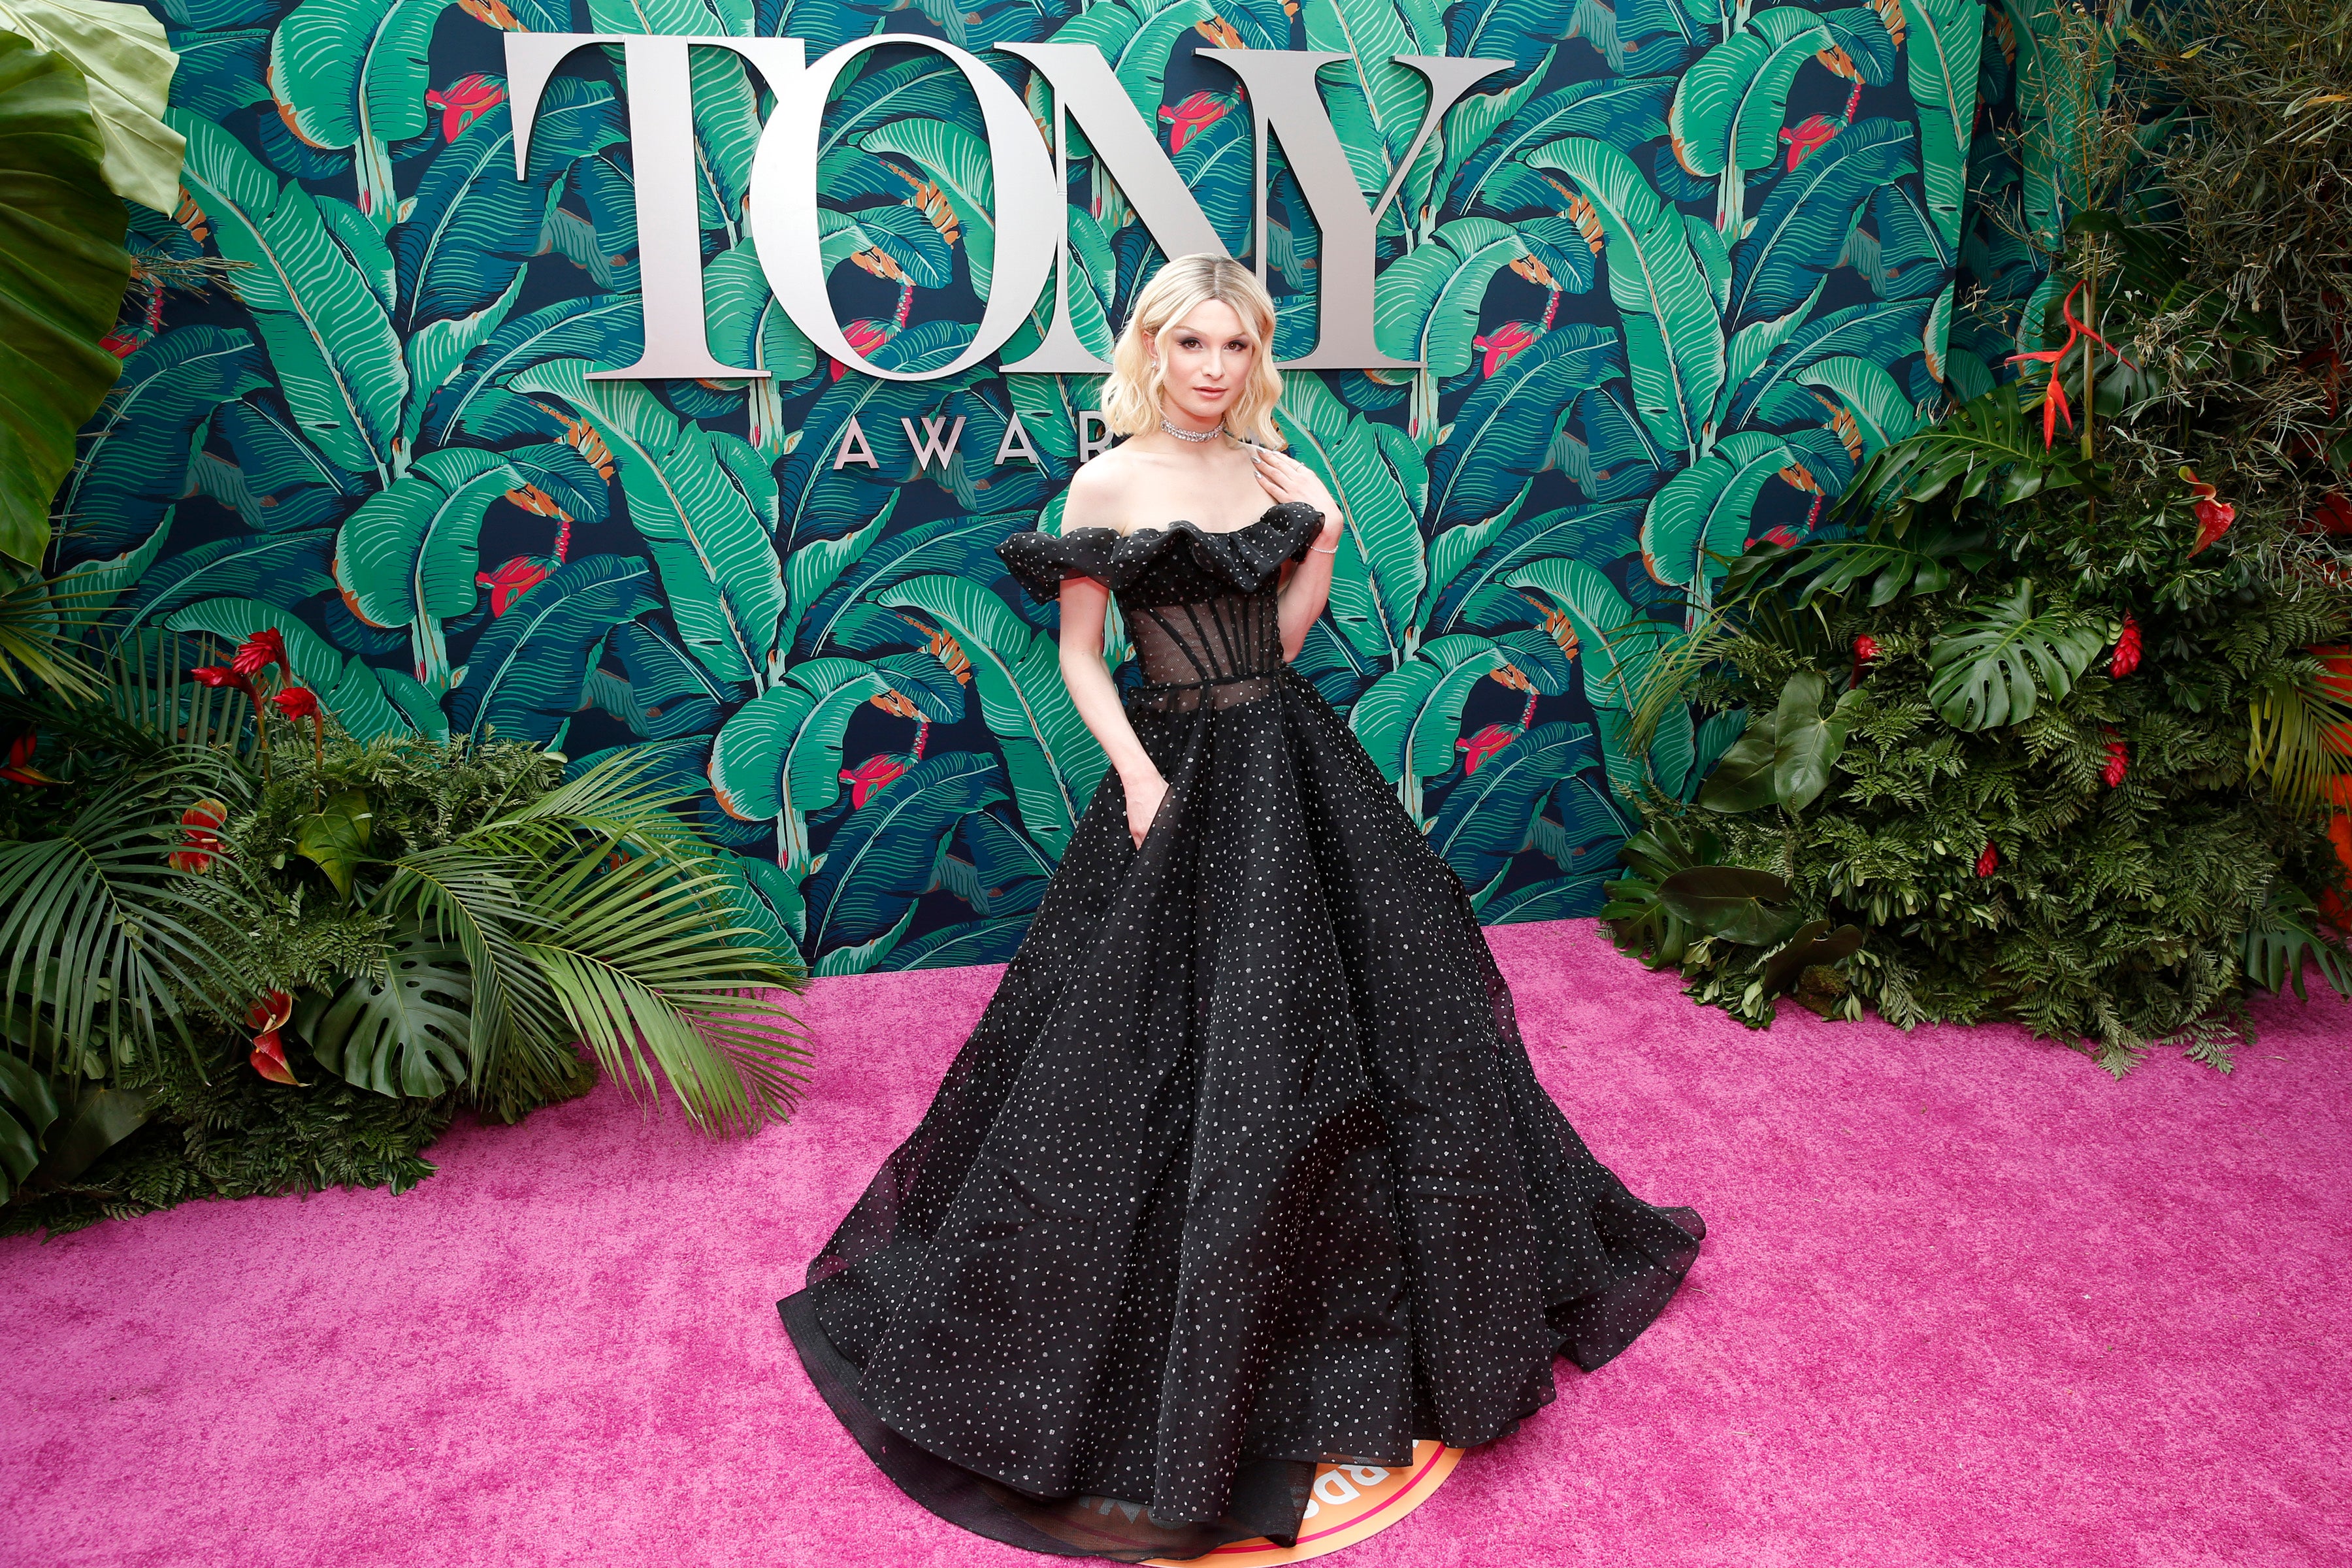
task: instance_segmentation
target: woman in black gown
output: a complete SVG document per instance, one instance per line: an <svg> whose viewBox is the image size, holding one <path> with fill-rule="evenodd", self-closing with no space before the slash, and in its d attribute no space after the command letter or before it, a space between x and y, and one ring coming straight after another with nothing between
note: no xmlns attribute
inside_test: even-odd
<svg viewBox="0 0 2352 1568"><path fill-rule="evenodd" d="M839 1418L908 1495L968 1530L1042 1552L1128 1559L1197 1555L1252 1535L1294 1542L1318 1460L1402 1467L1421 1437L1465 1447L1502 1436L1553 1397L1556 1354L1592 1370L1630 1343L1672 1298L1705 1233L1696 1213L1645 1205L1594 1160L1534 1078L1508 995L1459 879L1428 846L1345 722L1287 663L1327 600L1342 520L1312 470L1274 449L1273 305L1247 270L1222 258L1171 260L1139 298L1105 391L1106 419L1130 440L1084 467L1070 485L1062 534L1017 533L1001 554L1027 592L1061 602L1062 668L1076 705L1112 762L997 990L916 1131L892 1154L781 1310L804 1366ZM1108 599L1116 595L1146 680L1120 696L1100 658Z"/></svg>

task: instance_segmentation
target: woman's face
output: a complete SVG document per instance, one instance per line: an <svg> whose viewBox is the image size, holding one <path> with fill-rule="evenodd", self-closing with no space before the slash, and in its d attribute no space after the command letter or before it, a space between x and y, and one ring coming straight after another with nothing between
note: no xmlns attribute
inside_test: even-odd
<svg viewBox="0 0 2352 1568"><path fill-rule="evenodd" d="M1161 363L1164 403L1199 426L1216 426L1240 399L1261 347L1233 307L1220 300L1203 301L1158 332L1151 344Z"/></svg>

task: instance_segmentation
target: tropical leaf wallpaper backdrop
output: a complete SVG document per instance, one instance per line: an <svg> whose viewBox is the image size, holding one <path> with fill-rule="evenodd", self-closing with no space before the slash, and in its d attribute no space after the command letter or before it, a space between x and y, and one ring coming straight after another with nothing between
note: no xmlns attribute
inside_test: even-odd
<svg viewBox="0 0 2352 1568"><path fill-rule="evenodd" d="M1024 602L992 553L1010 531L1051 526L1096 387L1081 378L968 373L929 383L884 382L818 355L769 297L742 205L764 99L731 51L695 50L697 167L712 351L766 382L591 382L638 354L633 163L617 63L589 50L551 84L516 179L499 30L788 34L817 52L875 31L930 35L978 51L1048 124L1046 89L999 40L1097 45L1236 255L1250 247L1252 134L1235 78L1200 48L1356 49L1322 76L1330 114L1368 192L1407 155L1427 89L1392 53L1508 56L1413 160L1381 226L1380 342L1423 371L1292 375L1282 426L1353 516L1330 606L1302 658L1494 921L1590 914L1629 825L1611 780L1691 791L1741 720L1672 714L1643 757L1625 746L1628 692L1751 537L1802 535L1866 457L1999 363L1980 331L1958 374L1946 354L1960 246L1995 244L1961 212L1982 96L2003 98L2011 47L1974 0L1750 6L1700 0L163 0L180 64L171 120L189 139L180 209L134 213L133 243L164 257L242 263L210 293L161 290L115 340L127 366L61 498L58 567L99 596L108 642L280 631L296 669L352 732L522 736L586 762L628 747L673 777L740 872L747 899L825 973L1003 960L1106 765L1059 684L1053 614ZM853 344L884 366L945 364L971 336L992 246L989 163L970 89L936 52L887 47L864 55L827 111L819 182L834 302ZM1069 160L1074 319L1098 351L1161 257L1078 141ZM1265 240L1286 357L1312 347L1318 237L1276 147ZM991 463L1017 409L1038 459ZM1001 358L1035 344L1042 310Z"/></svg>

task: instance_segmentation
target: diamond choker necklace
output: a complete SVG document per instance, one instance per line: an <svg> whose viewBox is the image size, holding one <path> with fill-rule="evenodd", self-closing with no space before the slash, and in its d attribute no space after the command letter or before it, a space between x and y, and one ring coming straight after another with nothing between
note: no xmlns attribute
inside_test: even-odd
<svg viewBox="0 0 2352 1568"><path fill-rule="evenodd" d="M1192 443L1200 443L1209 441L1223 433L1223 425L1207 430L1196 432L1176 426L1163 415L1160 426L1164 432L1181 440Z"/></svg>

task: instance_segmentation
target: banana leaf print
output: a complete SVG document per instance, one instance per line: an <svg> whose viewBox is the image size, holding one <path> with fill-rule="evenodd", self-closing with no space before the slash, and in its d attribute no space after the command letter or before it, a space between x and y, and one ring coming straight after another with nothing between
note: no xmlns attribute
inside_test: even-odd
<svg viewBox="0 0 2352 1568"><path fill-rule="evenodd" d="M730 50L693 49L691 167L640 169L617 48L584 52L549 83L517 178L502 31L797 37L815 54L879 30L956 42L991 65L1051 132L1052 92L997 40L1094 46L1230 251L1269 279L1285 356L1314 345L1323 237L1276 139L1259 227L1255 104L1204 48L1330 49L1318 85L1377 226L1373 334L1412 369L1290 374L1276 422L1348 513L1328 616L1308 631L1297 667L1347 717L1489 921L1590 915L1631 820L1627 790L1687 790L1745 721L1675 710L1637 736L1634 698L1751 539L1802 537L1871 452L1987 384L2046 282L2030 250L1971 205L1970 176L2031 226L2065 221L2064 126L2015 162L1999 131L2043 92L2046 11L1942 0L1743 6L1691 0L1158 0L867 6L833 0L171 0L175 127L190 141L178 210L132 214L131 244L158 257L236 262L231 294L167 291L119 337L126 369L58 500L59 569L92 595L94 644L178 635L220 647L266 625L352 732L519 736L584 759L625 749L652 762L726 860L743 916L829 973L1001 961L1010 954L1106 764L1059 680L1056 613L1017 590L993 552L1017 528L1055 529L1098 378L970 370L940 382L888 382L819 354L772 295L745 216L768 84ZM859 355L889 370L945 365L975 332L995 257L994 178L969 83L938 53L886 47L859 56L821 114L817 241L836 319ZM705 382L590 382L640 353L637 179L693 181L710 351L767 376ZM1066 231L1071 326L1100 354L1164 256L1075 126ZM1420 141L1430 83L1397 54L1496 61ZM1028 353L1051 326L1047 289L996 363ZM1994 312L1964 308L1954 280L1965 262Z"/></svg>

